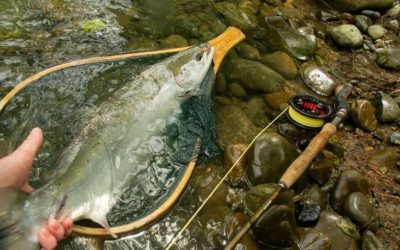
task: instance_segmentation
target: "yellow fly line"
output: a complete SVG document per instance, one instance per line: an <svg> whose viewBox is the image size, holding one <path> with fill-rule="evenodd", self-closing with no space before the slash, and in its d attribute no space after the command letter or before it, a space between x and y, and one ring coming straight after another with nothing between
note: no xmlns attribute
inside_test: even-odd
<svg viewBox="0 0 400 250"><path fill-rule="evenodd" d="M323 119L318 119L306 116L300 113L290 106L290 107L288 111L289 116L298 123L306 127L313 128L319 128L323 126L325 122L324 121Z"/></svg>

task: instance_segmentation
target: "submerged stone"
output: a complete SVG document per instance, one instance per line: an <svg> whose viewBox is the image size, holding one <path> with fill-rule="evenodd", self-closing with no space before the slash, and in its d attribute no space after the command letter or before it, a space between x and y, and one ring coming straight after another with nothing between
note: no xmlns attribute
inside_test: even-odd
<svg viewBox="0 0 400 250"><path fill-rule="evenodd" d="M248 12L240 9L234 4L229 2L223 1L225 2L220 2L215 4L215 8L225 19L229 24L239 28L239 29L244 30L251 30L256 28L257 27L257 23L256 18L253 13Z"/></svg>
<svg viewBox="0 0 400 250"><path fill-rule="evenodd" d="M334 81L327 73L317 66L313 65L309 65L302 67L300 70L300 74L305 84L315 92L318 94L325 96L330 96L334 90L336 85Z"/></svg>
<svg viewBox="0 0 400 250"><path fill-rule="evenodd" d="M296 58L300 60L306 60L314 54L316 47L316 42L307 35L305 35L294 29L290 27L283 17L279 16L275 16L271 17L266 17L265 19L266 23L265 28L266 26L267 38L266 36L267 41L274 50L282 50L286 52Z"/></svg>
<svg viewBox="0 0 400 250"><path fill-rule="evenodd" d="M240 230L246 223L249 219L245 214L241 213L235 213L234 215L230 217L226 224L226 237L228 241L232 239ZM248 231L241 239L237 244L234 249L249 250L259 250L258 246L256 242L251 235Z"/></svg>
<svg viewBox="0 0 400 250"><path fill-rule="evenodd" d="M260 58L260 54L257 48L252 47L250 44L246 43L240 43L240 44L236 46L236 51L238 52L239 56L245 59L254 60L259 60Z"/></svg>
<svg viewBox="0 0 400 250"><path fill-rule="evenodd" d="M185 38L181 36L176 34L173 34L169 36L161 40L160 39L160 44L161 48L173 48L184 47L188 46L188 43Z"/></svg>
<svg viewBox="0 0 400 250"><path fill-rule="evenodd" d="M369 131L373 131L377 129L378 123L377 119L375 115L376 112L375 109L369 101L365 100L357 100L351 104L350 111L350 115L352 119L357 125L359 127L364 130Z"/></svg>
<svg viewBox="0 0 400 250"><path fill-rule="evenodd" d="M382 67L393 70L400 71L400 48L387 48L382 50L377 53L377 58L376 60L378 64Z"/></svg>
<svg viewBox="0 0 400 250"><path fill-rule="evenodd" d="M226 92L227 86L226 80L223 74L222 73L218 73L216 77L215 87L217 96L218 95L222 95Z"/></svg>
<svg viewBox="0 0 400 250"><path fill-rule="evenodd" d="M226 171L228 171L234 164L239 158L242 153L246 151L247 145L245 144L236 144L232 145L229 145L226 149L224 153L224 156L223 165ZM229 175L228 178L229 183L234 187L239 186L243 186L245 183L245 177L247 157L246 154L237 164L236 166Z"/></svg>
<svg viewBox="0 0 400 250"><path fill-rule="evenodd" d="M257 90L265 92L273 92L281 89L285 79L280 75L262 63L245 59L235 58L229 61L226 65L225 71L226 77L232 80L240 80L241 84L245 87L252 90Z"/></svg>
<svg viewBox="0 0 400 250"><path fill-rule="evenodd" d="M362 240L362 250L386 250L382 243L371 231L367 230L363 233Z"/></svg>
<svg viewBox="0 0 400 250"><path fill-rule="evenodd" d="M400 108L396 101L388 95L383 92L379 91L375 94L375 98L374 101L376 109L377 115L378 120L382 122L391 122L395 121L400 118Z"/></svg>
<svg viewBox="0 0 400 250"><path fill-rule="evenodd" d="M358 192L352 192L346 199L343 210L348 217L361 226L365 226L370 223L373 217L375 208L375 201L370 195L366 195L362 193Z"/></svg>
<svg viewBox="0 0 400 250"><path fill-rule="evenodd" d="M356 26L349 24L342 24L329 29L328 30L328 34L333 38L334 42L341 46L349 48L356 48L361 46L363 42L363 37L362 35Z"/></svg>
<svg viewBox="0 0 400 250"><path fill-rule="evenodd" d="M298 154L294 145L290 143L283 137L275 133L265 133L258 138L249 154L249 162L250 164L247 170L247 176L251 184L255 185L264 183L277 182L283 173L290 164L297 156Z"/></svg>
<svg viewBox="0 0 400 250"><path fill-rule="evenodd" d="M344 11L349 11L353 12L368 9L382 9L389 8L393 5L394 1L395 0L327 0L326 2L338 9Z"/></svg>
<svg viewBox="0 0 400 250"><path fill-rule="evenodd" d="M199 220L202 226L201 227L208 244L213 248L217 248L219 249L223 247L226 242L225 233L225 225L227 220L232 216L232 212L228 207L220 205L220 206L209 207L201 216L200 214Z"/></svg>
<svg viewBox="0 0 400 250"><path fill-rule="evenodd" d="M360 192L366 195L372 187L371 183L367 179L364 175L354 170L344 170L340 175L332 191L330 198L330 203L333 209L339 212L343 211L343 206L346 200L347 196L354 192Z"/></svg>
<svg viewBox="0 0 400 250"><path fill-rule="evenodd" d="M257 134L259 130L251 121L241 109L235 106L231 105L227 105L217 110L217 142L219 146L224 150L228 145L233 144L242 143L246 144L250 142Z"/></svg>
<svg viewBox="0 0 400 250"><path fill-rule="evenodd" d="M298 73L297 67L293 60L285 53L281 51L276 51L276 52L262 56L260 60L261 62L277 72L287 79L292 79L296 77Z"/></svg>
<svg viewBox="0 0 400 250"><path fill-rule="evenodd" d="M229 94L234 97L240 98L244 98L248 95L247 94L244 88L238 83L236 82L232 82L234 83L228 84L227 88L228 87Z"/></svg>
<svg viewBox="0 0 400 250"><path fill-rule="evenodd" d="M313 228L309 229L300 229L298 234L299 236L299 245L300 249L305 250L330 250L332 244L330 239L324 234L317 230Z"/></svg>
<svg viewBox="0 0 400 250"><path fill-rule="evenodd" d="M349 221L342 217L338 214L332 211L325 210L321 212L320 218L315 228L317 230L327 236L332 244L330 250L342 250L344 249L349 250L359 250L359 235L357 232L356 226Z"/></svg>

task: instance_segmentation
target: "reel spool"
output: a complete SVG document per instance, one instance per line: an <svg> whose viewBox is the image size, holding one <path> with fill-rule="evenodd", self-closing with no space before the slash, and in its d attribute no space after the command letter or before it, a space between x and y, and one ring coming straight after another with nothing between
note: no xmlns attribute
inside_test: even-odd
<svg viewBox="0 0 400 250"><path fill-rule="evenodd" d="M287 115L288 119L296 125L302 128L310 130L317 130L321 128L324 124L326 119L330 117L332 113L332 108L317 98L312 96L302 96L298 95L291 98L289 103L290 105Z"/></svg>

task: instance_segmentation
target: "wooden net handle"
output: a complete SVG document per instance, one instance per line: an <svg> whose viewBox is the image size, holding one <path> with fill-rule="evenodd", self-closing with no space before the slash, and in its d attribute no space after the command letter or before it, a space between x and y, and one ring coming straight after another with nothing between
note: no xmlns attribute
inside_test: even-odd
<svg viewBox="0 0 400 250"><path fill-rule="evenodd" d="M290 188L306 170L310 164L320 151L324 148L328 141L330 137L334 135L337 131L336 126L331 123L326 123L318 135L314 137L307 147L299 157L294 161L292 163L285 172L278 183L284 184L286 188Z"/></svg>

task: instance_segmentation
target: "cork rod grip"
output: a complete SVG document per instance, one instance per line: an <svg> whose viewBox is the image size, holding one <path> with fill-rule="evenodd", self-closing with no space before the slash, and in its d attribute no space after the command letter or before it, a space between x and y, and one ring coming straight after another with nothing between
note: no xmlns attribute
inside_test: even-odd
<svg viewBox="0 0 400 250"><path fill-rule="evenodd" d="M311 162L317 155L325 146L331 136L333 136L336 132L336 127L331 123L326 123L323 127L319 134L311 141L307 147L299 157L294 161L292 163L285 172L281 178L279 182L283 184L288 188L290 188L306 170Z"/></svg>

